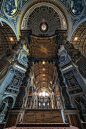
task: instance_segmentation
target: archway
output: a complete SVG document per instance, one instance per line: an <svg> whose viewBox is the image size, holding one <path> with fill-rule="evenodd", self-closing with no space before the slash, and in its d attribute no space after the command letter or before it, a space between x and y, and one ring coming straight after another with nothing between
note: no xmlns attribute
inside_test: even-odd
<svg viewBox="0 0 86 129"><path fill-rule="evenodd" d="M3 57L6 51L6 50L11 49L12 49L12 46L15 42L16 44L18 40L17 39L16 34L11 26L9 26L8 22L4 21L6 20L1 19L2 24L0 24L0 57Z"/></svg>
<svg viewBox="0 0 86 129"><path fill-rule="evenodd" d="M85 21L80 24L78 26L74 32L71 38L70 43L72 43L75 47L77 49L82 52L85 57L86 57L86 50L85 52L86 48L86 21Z"/></svg>
<svg viewBox="0 0 86 129"><path fill-rule="evenodd" d="M63 26L62 30L63 29L67 29L68 30L68 34L66 35L68 35L68 39L69 39L71 31L71 24L70 17L63 5L58 1L56 1L56 0L52 2L52 0L51 0L48 2L49 1L43 2L45 1L41 2L43 1L36 1L32 0L34 1L27 2L24 7L18 20L17 29L19 35L20 33L20 29L26 29L27 23L26 24L28 17L28 16L32 15L31 14L34 10L34 9L42 7L41 6L41 5L49 7L51 7L58 13L59 13L61 25L61 28ZM32 4L32 8L31 6Z"/></svg>

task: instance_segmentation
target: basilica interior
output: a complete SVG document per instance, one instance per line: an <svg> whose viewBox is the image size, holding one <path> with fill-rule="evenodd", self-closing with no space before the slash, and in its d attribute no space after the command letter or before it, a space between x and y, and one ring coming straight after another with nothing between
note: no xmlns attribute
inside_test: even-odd
<svg viewBox="0 0 86 129"><path fill-rule="evenodd" d="M86 0L0 0L0 129L10 129L33 129L33 127L36 129L58 129L86 129Z"/></svg>

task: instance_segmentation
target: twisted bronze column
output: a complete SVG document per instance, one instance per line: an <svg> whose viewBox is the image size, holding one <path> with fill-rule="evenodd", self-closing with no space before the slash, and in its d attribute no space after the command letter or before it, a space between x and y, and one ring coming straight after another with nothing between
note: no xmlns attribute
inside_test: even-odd
<svg viewBox="0 0 86 129"><path fill-rule="evenodd" d="M60 69L58 65L59 65L59 61L58 60L55 64L55 65L57 69L59 82L60 85L62 90L62 94L64 98L64 103L65 107L63 108L68 109L73 109L72 103L71 102L70 97L68 93L66 84L65 83ZM58 58L58 57L57 56L57 58Z"/></svg>

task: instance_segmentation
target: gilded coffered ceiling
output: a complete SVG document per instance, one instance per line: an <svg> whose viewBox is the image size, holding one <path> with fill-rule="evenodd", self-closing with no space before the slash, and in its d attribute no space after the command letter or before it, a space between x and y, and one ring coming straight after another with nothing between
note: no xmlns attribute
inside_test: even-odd
<svg viewBox="0 0 86 129"><path fill-rule="evenodd" d="M17 43L17 39L13 31L10 26L9 27L6 23L2 22L4 23L0 24L0 57L2 57L5 53L7 49L11 49L13 44L16 43Z"/></svg>
<svg viewBox="0 0 86 129"><path fill-rule="evenodd" d="M44 92L44 88L46 92L47 90L50 91L51 89L52 83L54 76L54 72L55 68L54 64L47 62L38 62L40 63L35 63L33 67L33 68L34 73L35 81L37 88L38 92L39 90L42 91L43 90Z"/></svg>
<svg viewBox="0 0 86 129"><path fill-rule="evenodd" d="M74 44L74 46L82 52L85 57L86 57L86 21L84 22L78 26L78 27L73 34L70 42L73 44Z"/></svg>

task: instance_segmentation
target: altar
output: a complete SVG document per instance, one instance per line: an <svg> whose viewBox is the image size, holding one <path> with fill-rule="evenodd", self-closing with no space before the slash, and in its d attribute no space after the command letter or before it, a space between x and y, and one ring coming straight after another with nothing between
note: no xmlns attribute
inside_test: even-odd
<svg viewBox="0 0 86 129"><path fill-rule="evenodd" d="M5 127L4 125L5 128L10 127L12 128L12 126L16 126L18 129L22 127L22 129L24 128L27 129L25 128L29 129L34 128L32 127L39 129L41 126L41 129L45 129L43 128L46 127L48 128L49 126L49 129L58 127L58 129L63 129L63 128L67 129L71 129L70 124L74 126L82 128L81 127L77 117L76 122L75 119L76 113L77 113L75 109L75 111L73 110L74 111L71 110L63 112L67 115L65 116L71 116L72 113L72 120L70 119L71 120L67 123L64 123L63 120L63 115L61 111L61 109L27 109L23 110L9 110L7 120ZM72 129L74 128L75 129L75 127L72 127ZM75 112L75 114L73 113ZM74 116L74 120L73 118Z"/></svg>
<svg viewBox="0 0 86 129"><path fill-rule="evenodd" d="M25 123L63 123L61 111L60 109L35 109L37 110L33 109L26 109L25 111L24 118L22 122Z"/></svg>

